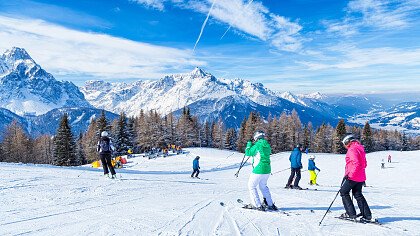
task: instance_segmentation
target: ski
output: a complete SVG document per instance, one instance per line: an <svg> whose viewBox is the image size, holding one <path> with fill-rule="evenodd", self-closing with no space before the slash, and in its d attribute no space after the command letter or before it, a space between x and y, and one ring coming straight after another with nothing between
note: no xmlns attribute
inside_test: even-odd
<svg viewBox="0 0 420 236"><path fill-rule="evenodd" d="M295 188L285 187L285 189L301 190L314 191L318 191L318 189L314 188L316 189L308 188Z"/></svg>
<svg viewBox="0 0 420 236"><path fill-rule="evenodd" d="M292 213L280 210L281 209L275 210L270 210L265 207L265 210L263 211L260 210L250 204L245 204L242 199L237 199L237 202L240 204L242 204L242 208L245 209L254 210L264 212L272 212L281 213L285 215L290 216ZM296 215L298 215L297 213Z"/></svg>
<svg viewBox="0 0 420 236"><path fill-rule="evenodd" d="M367 224L372 224L385 227L387 228L389 228L385 226L376 219L369 220L365 220L361 221L360 218L352 219L350 218L336 217L335 218L342 220L348 221L356 223Z"/></svg>

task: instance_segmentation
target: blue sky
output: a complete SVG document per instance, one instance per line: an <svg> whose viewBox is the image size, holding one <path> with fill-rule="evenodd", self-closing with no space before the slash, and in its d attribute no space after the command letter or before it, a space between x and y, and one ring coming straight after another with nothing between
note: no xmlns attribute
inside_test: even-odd
<svg viewBox="0 0 420 236"><path fill-rule="evenodd" d="M420 24L420 0L271 0L100 0L96 1L80 0L13 0L0 0L0 52L16 46L25 48L39 64L58 79L71 81L80 86L87 80L94 79L129 82L140 79L158 79L167 74L188 72L198 66L218 77L231 79L240 78L262 83L273 90L301 93L319 92L328 93L371 93L420 91Z"/></svg>

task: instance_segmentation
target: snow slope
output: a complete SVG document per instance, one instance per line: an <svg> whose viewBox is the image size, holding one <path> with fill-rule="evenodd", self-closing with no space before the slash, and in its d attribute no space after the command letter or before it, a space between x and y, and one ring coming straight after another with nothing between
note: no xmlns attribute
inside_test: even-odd
<svg viewBox="0 0 420 236"><path fill-rule="evenodd" d="M375 217L384 223L384 227L373 225L366 225L343 221L333 218L343 212L340 196L336 201L320 227L318 224L337 192L344 170L344 155L326 154L316 154L316 164L322 170L317 181L323 186L318 186L318 191L309 191L287 190L283 188L289 175L289 171L277 172L289 167L288 152L272 155L273 174L268 183L277 206L284 211L290 212L290 216L275 212L259 212L240 208L236 198L249 202L247 180L251 169L249 165L243 168L238 178L234 177L238 164L242 160L243 154L220 150L195 148L186 150L190 153L149 160L139 155L130 159L126 168L117 170L121 180L103 179L101 170L88 167L58 167L46 165L31 165L0 163L0 189L2 200L0 211L0 231L2 235L139 235L419 235L420 223L420 205L418 198L420 191L418 179L418 158L420 151L410 152L387 151L368 154L367 183L364 193ZM202 179L190 179L192 160L197 155L201 156L200 162ZM392 154L393 163L387 164L385 169L380 169L380 161ZM309 180L306 170L302 175L301 186L306 187ZM307 158L304 154L303 163L307 168ZM225 207L220 206L220 202L225 202Z"/></svg>

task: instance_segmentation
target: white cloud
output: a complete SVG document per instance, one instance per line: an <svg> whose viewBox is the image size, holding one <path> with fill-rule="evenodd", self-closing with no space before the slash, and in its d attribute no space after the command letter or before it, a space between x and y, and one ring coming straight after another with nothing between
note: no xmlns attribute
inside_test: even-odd
<svg viewBox="0 0 420 236"><path fill-rule="evenodd" d="M334 33L338 33L344 36L351 36L356 34L360 29L364 28L384 30L397 30L406 28L416 24L414 13L420 9L420 0L351 0L348 4L345 10L346 16L342 19L338 21L325 21L321 22L327 27L327 32Z"/></svg>
<svg viewBox="0 0 420 236"><path fill-rule="evenodd" d="M165 0L130 0L130 1L147 6L153 8L154 8L161 11L164 9L164 4Z"/></svg>
<svg viewBox="0 0 420 236"><path fill-rule="evenodd" d="M298 32L303 28L299 24L281 16L273 14L260 2L254 2L251 0L231 0L227 1L217 0L214 4L210 17L235 29L238 31L267 42L271 45L279 50L286 51L296 51L300 49L303 41ZM214 0L163 0L159 1L155 0L136 0L143 4L150 3L146 5L153 6L157 3L164 4L164 2L174 4L174 6L195 11L207 15L209 12Z"/></svg>
<svg viewBox="0 0 420 236"><path fill-rule="evenodd" d="M420 48L408 49L403 49L386 47L378 48L358 48L354 46L343 45L339 45L334 47L329 48L330 52L335 54L336 56L334 60L322 61L317 60L316 61L298 61L298 63L306 66L310 70L321 70L337 68L338 69L352 69L361 68L378 65L410 66L416 66L420 65Z"/></svg>
<svg viewBox="0 0 420 236"><path fill-rule="evenodd" d="M202 66L207 63L194 59L191 50L184 50L145 43L133 41L104 34L90 33L74 30L46 22L41 20L12 18L0 15L0 50L4 51L14 46L22 47L28 50L31 56L43 67L48 71L54 74L65 75L85 75L104 78L158 78L165 74L165 69L170 68L189 68L193 66Z"/></svg>

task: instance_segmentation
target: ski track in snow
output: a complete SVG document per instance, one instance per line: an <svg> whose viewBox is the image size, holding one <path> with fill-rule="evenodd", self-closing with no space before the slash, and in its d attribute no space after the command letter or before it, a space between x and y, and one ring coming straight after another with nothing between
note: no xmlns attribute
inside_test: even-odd
<svg viewBox="0 0 420 236"><path fill-rule="evenodd" d="M368 154L367 183L369 187L362 189L374 216L383 222L383 226L347 222L334 218L344 211L339 195L320 227L318 224L338 190L344 170L344 155L324 154L316 154L316 164L323 170L318 177L318 191L303 191L283 189L291 171L283 171L271 176L268 183L274 201L281 212L260 212L241 208L236 199L240 198L246 203L250 202L247 183L251 168L248 164L241 171L238 178L233 177L244 154L237 153L227 158L233 152L214 149L196 148L188 150L195 155L172 155L166 158L149 159L139 156L129 159L130 163L123 169L116 169L121 180L112 180L102 177L101 169L93 169L87 166L81 167L57 167L46 165L32 165L0 163L0 193L2 197L2 204L0 208L0 235L182 235L395 235L417 235L420 227L420 204L418 200L420 188L417 178L418 158L420 151L412 152L380 152ZM288 157L290 151L271 155L273 173L289 167ZM192 161L196 154L200 156L201 179L190 179ZM387 163L385 169L380 169L380 161L390 153L393 157L394 163ZM306 188L309 174L304 170L300 185ZM302 162L305 168L307 164L307 156L303 155ZM221 207L220 202L226 203Z"/></svg>

